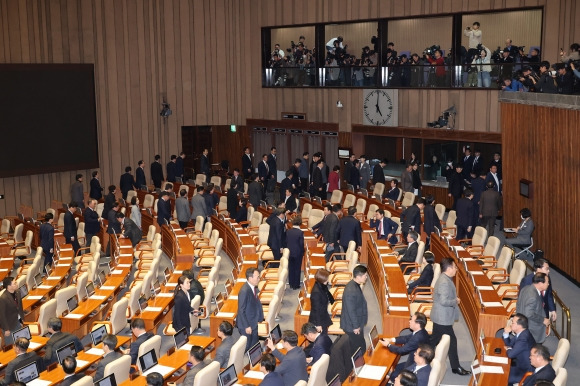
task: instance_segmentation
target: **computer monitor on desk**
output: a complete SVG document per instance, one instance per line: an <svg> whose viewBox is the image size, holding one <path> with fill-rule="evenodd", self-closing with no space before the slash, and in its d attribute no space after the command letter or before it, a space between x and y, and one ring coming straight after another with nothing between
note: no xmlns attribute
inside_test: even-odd
<svg viewBox="0 0 580 386"><path fill-rule="evenodd" d="M230 365L230 366L220 373L218 377L220 386L231 386L235 384L238 380L234 364Z"/></svg>
<svg viewBox="0 0 580 386"><path fill-rule="evenodd" d="M258 364L261 360L262 354L262 350L261 346L259 342L258 341L255 345L250 348L247 352L248 358L249 358L250 368L252 368Z"/></svg>
<svg viewBox="0 0 580 386"><path fill-rule="evenodd" d="M360 373L365 364L364 353L364 351L360 348L362 347L358 347L354 354L351 356L351 360L353 365L354 374L357 375Z"/></svg>
<svg viewBox="0 0 580 386"><path fill-rule="evenodd" d="M187 344L189 340L187 334L186 327L183 327L173 335L175 346L177 350L186 344Z"/></svg>
<svg viewBox="0 0 580 386"><path fill-rule="evenodd" d="M94 386L117 386L116 380L114 374L112 374L99 380L94 383Z"/></svg>
<svg viewBox="0 0 580 386"><path fill-rule="evenodd" d="M91 332L91 338L94 346L96 346L101 342L103 338L107 333L106 324L105 326L104 324L99 327Z"/></svg>
<svg viewBox="0 0 580 386"><path fill-rule="evenodd" d="M56 350L57 359L58 363L62 364L62 363L66 357L71 356L76 357L77 351L76 353L75 342L71 342Z"/></svg>
<svg viewBox="0 0 580 386"><path fill-rule="evenodd" d="M369 333L369 340L372 351L376 350L377 346L379 342L379 337L376 325L374 325L371 329Z"/></svg>
<svg viewBox="0 0 580 386"><path fill-rule="evenodd" d="M16 380L25 384L30 382L38 378L39 374L38 367L36 362L32 362L32 363L20 368L15 371Z"/></svg>

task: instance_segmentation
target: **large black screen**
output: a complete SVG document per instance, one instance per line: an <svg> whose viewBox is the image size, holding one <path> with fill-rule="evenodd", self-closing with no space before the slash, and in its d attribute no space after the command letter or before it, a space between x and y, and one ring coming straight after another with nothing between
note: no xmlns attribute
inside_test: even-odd
<svg viewBox="0 0 580 386"><path fill-rule="evenodd" d="M94 66L90 64L0 64L0 177L5 177L94 168L99 167L94 80Z"/></svg>

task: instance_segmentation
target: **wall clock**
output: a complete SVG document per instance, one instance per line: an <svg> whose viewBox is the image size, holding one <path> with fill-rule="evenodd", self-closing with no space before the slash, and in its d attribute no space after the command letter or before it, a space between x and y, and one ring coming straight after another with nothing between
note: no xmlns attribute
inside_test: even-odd
<svg viewBox="0 0 580 386"><path fill-rule="evenodd" d="M363 124L379 126L395 126L393 117L395 113L395 104L391 94L390 90L372 89L363 91Z"/></svg>

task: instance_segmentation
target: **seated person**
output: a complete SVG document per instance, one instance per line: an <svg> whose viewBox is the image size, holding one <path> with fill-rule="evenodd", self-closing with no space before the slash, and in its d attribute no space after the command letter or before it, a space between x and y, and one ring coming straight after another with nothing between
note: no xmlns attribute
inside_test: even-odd
<svg viewBox="0 0 580 386"><path fill-rule="evenodd" d="M301 380L308 381L308 374L306 370L306 357L302 347L297 347L298 341L298 335L293 330L285 330L282 334L281 340L283 347L287 351L286 356L277 350L273 342L269 339L265 340L273 355L280 361L280 365L276 367L275 371L281 375L285 386L293 386Z"/></svg>
<svg viewBox="0 0 580 386"><path fill-rule="evenodd" d="M429 344L430 340L429 334L425 329L427 318L425 314L421 312L416 312L409 321L409 327L413 334L403 335L398 337L388 338L384 338L379 341L382 345L388 348L392 352L401 356L409 354L406 363L402 363L398 364L391 375L391 379L393 379L404 369L415 364L413 353L416 351L420 344ZM400 346L395 346L394 344L402 345Z"/></svg>
<svg viewBox="0 0 580 386"><path fill-rule="evenodd" d="M386 188L384 194L384 198L390 199L394 201L397 201L399 197L400 193L400 191L398 187L397 188L398 182L397 178L390 181L390 190L387 191Z"/></svg>
<svg viewBox="0 0 580 386"><path fill-rule="evenodd" d="M240 200L239 203L239 207L236 213L235 222L239 223L243 221L248 221L247 199L243 198L245 199ZM241 227L246 227L249 225L245 224Z"/></svg>
<svg viewBox="0 0 580 386"><path fill-rule="evenodd" d="M137 361L138 351L141 344L155 335L151 333L146 331L145 326L144 320L140 318L136 318L131 321L130 327L132 332L136 339L130 344L130 348L126 349L120 348L121 352L126 355L129 354L131 357L131 364L136 365Z"/></svg>
<svg viewBox="0 0 580 386"><path fill-rule="evenodd" d="M121 353L115 351L118 341L117 336L112 334L107 334L103 336L102 342L104 354L102 359L98 363L94 379L98 381L104 377L104 372L106 365L122 357Z"/></svg>
<svg viewBox="0 0 580 386"><path fill-rule="evenodd" d="M397 231L399 226L394 221L387 217L385 217L384 209L378 209L375 213L374 219L370 220L370 227L376 229L378 239L386 239L392 245L397 244L398 240L395 235Z"/></svg>
<svg viewBox="0 0 580 386"><path fill-rule="evenodd" d="M307 355L306 361L308 365L312 365L317 362L324 353L330 355L330 350L332 345L332 341L327 334L318 331L316 327L313 323L308 322L302 325L301 331L307 340L311 343L307 349L308 350Z"/></svg>
<svg viewBox="0 0 580 386"><path fill-rule="evenodd" d="M233 327L228 321L222 321L218 327L217 335L222 341L219 347L217 348L214 360L219 362L221 368L226 368L228 363L232 346L237 342L240 337L238 330Z"/></svg>
<svg viewBox="0 0 580 386"><path fill-rule="evenodd" d="M164 381L163 377L160 373L156 372L152 372L146 376L146 385L149 386L163 386Z"/></svg>
<svg viewBox="0 0 580 386"><path fill-rule="evenodd" d="M27 352L30 343L28 339L22 337L15 340L13 348L16 357L9 362L6 367L4 380L5 384L9 384L16 382L15 371L33 362L37 363L39 372L44 371L45 367L41 358L33 351Z"/></svg>
<svg viewBox="0 0 580 386"><path fill-rule="evenodd" d="M541 344L537 344L532 347L530 355L530 360L531 364L535 369L532 375L528 376L523 382L522 386L534 386L538 380L554 381L556 375L554 370L550 363L550 357L549 352L547 348Z"/></svg>
<svg viewBox="0 0 580 386"><path fill-rule="evenodd" d="M418 385L418 381L417 376L410 371L406 370L404 370L395 378L394 383L395 386L416 386Z"/></svg>
<svg viewBox="0 0 580 386"><path fill-rule="evenodd" d="M185 378L181 384L188 386L193 384L196 376L198 372L207 366L210 362L210 360L204 360L206 354L204 349L200 346L192 346L190 352L189 361L192 365L191 369L187 373ZM227 359L224 366L220 365L220 367L226 367L227 363ZM217 353L216 355L216 361L217 359ZM229 357L229 351L228 354Z"/></svg>
<svg viewBox="0 0 580 386"><path fill-rule="evenodd" d="M522 377L530 368L530 353L531 349L536 343L531 333L528 329L528 320L526 316L522 314L516 313L504 329L503 336L507 356L512 359L508 382L509 384L518 383Z"/></svg>
<svg viewBox="0 0 580 386"><path fill-rule="evenodd" d="M61 331L62 327L62 322L60 318L52 317L47 321L48 332L52 334L45 347L45 353L43 358L45 367L57 361L56 350L66 345L71 342L74 342L76 352L83 352L83 346L80 340L74 335L70 333Z"/></svg>
<svg viewBox="0 0 580 386"><path fill-rule="evenodd" d="M281 376L278 372L275 372L276 366L276 358L272 354L266 353L268 354L263 354L260 364L260 371L265 374L265 375L262 381L259 385L262 386L284 386L284 382Z"/></svg>
<svg viewBox="0 0 580 386"><path fill-rule="evenodd" d="M408 294L411 294L416 287L430 287L434 276L434 271L433 266L435 258L431 251L424 252L424 258L427 263L423 268L419 277L417 280L411 281L408 284Z"/></svg>
<svg viewBox="0 0 580 386"><path fill-rule="evenodd" d="M512 238L506 238L506 243L514 247L524 248L531 245L531 236L534 229L534 223L531 217L531 211L527 208L523 208L520 212L522 221L516 229L516 237Z"/></svg>
<svg viewBox="0 0 580 386"><path fill-rule="evenodd" d="M415 263L417 257L418 249L418 243L417 241L419 237L418 233L414 231L409 231L407 238L408 245L403 255L399 255L398 259L400 264L403 271L405 270L405 263Z"/></svg>
<svg viewBox="0 0 580 386"><path fill-rule="evenodd" d="M435 355L434 350L429 344L422 343L417 350L413 355L414 360L414 364L405 369L415 374L417 378L417 386L426 386L428 385L431 368L430 364L433 359Z"/></svg>
<svg viewBox="0 0 580 386"><path fill-rule="evenodd" d="M62 368L65 374L66 374L63 380L60 384L62 386L69 386L73 384L78 381L85 376L84 373L75 373L77 369L77 362L75 357L71 356L67 356L62 362Z"/></svg>

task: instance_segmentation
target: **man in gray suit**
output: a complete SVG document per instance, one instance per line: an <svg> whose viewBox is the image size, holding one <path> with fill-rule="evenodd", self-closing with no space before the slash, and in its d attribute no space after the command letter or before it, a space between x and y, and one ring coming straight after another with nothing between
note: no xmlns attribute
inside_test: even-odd
<svg viewBox="0 0 580 386"><path fill-rule="evenodd" d="M231 323L227 321L223 321L218 327L217 335L222 341L219 347L217 348L214 360L220 363L220 368L226 368L229 361L231 348L237 342L240 337L239 333L235 330Z"/></svg>
<svg viewBox="0 0 580 386"><path fill-rule="evenodd" d="M407 163L406 168L402 173L401 178L401 185L403 192L412 192L414 191L412 178L412 165L408 164Z"/></svg>
<svg viewBox="0 0 580 386"><path fill-rule="evenodd" d="M431 312L431 319L433 322L433 330L431 338L431 346L435 348L444 334L449 335L450 339L449 356L452 372L461 375L467 375L472 373L460 366L457 349L457 340L453 328L453 324L459 317L459 306L460 300L457 296L453 278L457 272L457 266L452 258L448 257L442 259L440 263L441 269L441 274L435 285L432 311Z"/></svg>
<svg viewBox="0 0 580 386"><path fill-rule="evenodd" d="M488 232L488 236L493 236L495 227L495 221L499 211L501 209L502 203L501 195L494 189L495 184L492 180L486 183L486 191L482 192L479 202L479 217L481 220L481 225L486 228Z"/></svg>
<svg viewBox="0 0 580 386"><path fill-rule="evenodd" d="M360 160L360 168L359 172L360 176L360 188L363 189L367 189L367 185L370 179L370 167L368 163L366 161L366 155L361 155Z"/></svg>
<svg viewBox="0 0 580 386"><path fill-rule="evenodd" d="M194 382L196 376L199 371L206 367L209 362L204 360L205 354L205 350L200 346L192 346L190 353L189 361L193 364L192 368L188 372L182 384L186 386L192 386Z"/></svg>
<svg viewBox="0 0 580 386"><path fill-rule="evenodd" d="M293 330L287 330L282 333L281 340L283 347L286 351L285 355L278 351L271 339L267 339L266 343L272 352L272 353L281 363L276 367L275 372L280 374L284 383L284 386L293 386L300 381L308 381L308 374L306 368L306 356L302 347L297 347L298 341L298 335Z"/></svg>
<svg viewBox="0 0 580 386"><path fill-rule="evenodd" d="M260 274L257 268L248 268L246 271L246 284L243 285L238 295L237 326L240 334L247 337L246 351L258 342L258 323L264 320L264 315L262 305L258 297L258 286L260 279Z"/></svg>
<svg viewBox="0 0 580 386"><path fill-rule="evenodd" d="M202 216L204 219L208 217L207 208L204 197L205 192L203 186L197 186L197 194L192 197L191 201L191 205L193 209L191 216L191 220L195 223L197 216Z"/></svg>
<svg viewBox="0 0 580 386"><path fill-rule="evenodd" d="M181 228L185 229L187 226L191 216L191 212L188 200L187 199L187 192L185 189L181 189L179 193L180 197L176 199L175 203L175 207L177 214L177 218Z"/></svg>
<svg viewBox="0 0 580 386"><path fill-rule="evenodd" d="M549 284L549 277L545 273L539 272L534 275L532 281L532 285L528 285L521 289L516 306L516 312L525 315L528 319L528 328L537 343L543 343L546 337L546 328L550 323L550 319L546 317L543 305L543 295L548 288Z"/></svg>
<svg viewBox="0 0 580 386"><path fill-rule="evenodd" d="M353 271L353 278L345 287L342 299L343 303L340 321L340 327L349 337L353 351L359 346L364 352L366 345L364 335L364 328L368 320L368 312L366 300L362 291L362 287L366 282L368 278L367 268L362 265L357 265Z"/></svg>
<svg viewBox="0 0 580 386"><path fill-rule="evenodd" d="M103 358L99 361L94 378L96 382L104 377L104 371L106 366L110 363L121 357L123 355L120 353L115 351L118 341L116 335L108 334L104 335L102 340L103 344L103 349L104 353Z"/></svg>

